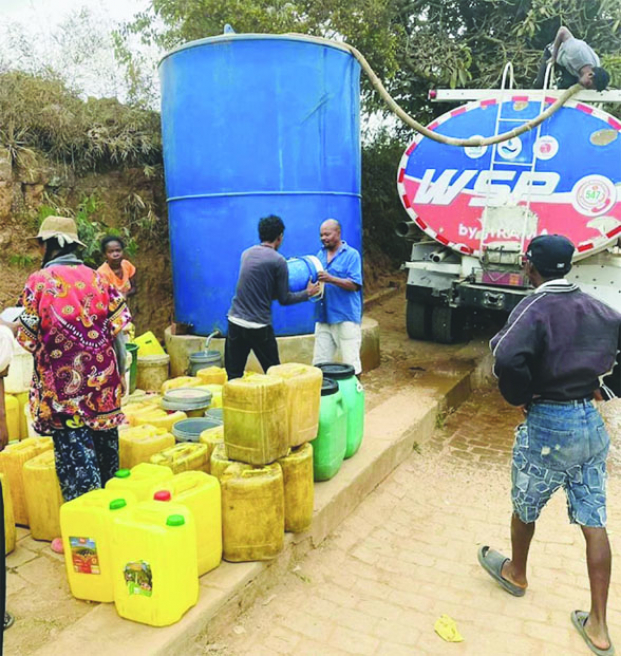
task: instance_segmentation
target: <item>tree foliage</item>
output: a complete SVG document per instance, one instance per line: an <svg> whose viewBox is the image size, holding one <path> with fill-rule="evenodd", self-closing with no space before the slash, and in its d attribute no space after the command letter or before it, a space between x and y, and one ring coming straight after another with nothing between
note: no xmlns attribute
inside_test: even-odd
<svg viewBox="0 0 621 656"><path fill-rule="evenodd" d="M429 88L445 86L489 88L498 86L504 66L510 60L514 64L517 86L531 87L543 48L553 40L558 27L565 25L578 37L584 39L594 47L613 76L613 83L621 83L621 3L616 0L184 0L152 0L151 7L126 28L126 33L140 34L145 41L167 49L191 40L220 34L227 22L238 32L274 33L297 32L345 40L361 50L393 95L404 108L424 119L438 112L428 105L426 98ZM364 86L367 109L380 109L380 105L368 87Z"/></svg>

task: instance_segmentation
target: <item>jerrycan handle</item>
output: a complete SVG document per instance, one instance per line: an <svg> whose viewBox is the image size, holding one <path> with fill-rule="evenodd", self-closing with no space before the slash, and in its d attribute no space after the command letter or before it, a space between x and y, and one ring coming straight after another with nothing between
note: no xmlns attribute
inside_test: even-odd
<svg viewBox="0 0 621 656"><path fill-rule="evenodd" d="M192 445L197 443L187 442L177 443L174 448L176 453L184 455L188 454L193 452L193 448Z"/></svg>
<svg viewBox="0 0 621 656"><path fill-rule="evenodd" d="M180 479L177 479L175 489L178 494L184 493L196 489L199 485L199 477L189 476L184 476ZM194 473L202 473L200 472L193 472L189 471L185 474Z"/></svg>
<svg viewBox="0 0 621 656"><path fill-rule="evenodd" d="M258 469L249 469L241 471L240 474L242 477L247 478L258 477L262 475L267 471L270 471L265 468L260 468Z"/></svg>

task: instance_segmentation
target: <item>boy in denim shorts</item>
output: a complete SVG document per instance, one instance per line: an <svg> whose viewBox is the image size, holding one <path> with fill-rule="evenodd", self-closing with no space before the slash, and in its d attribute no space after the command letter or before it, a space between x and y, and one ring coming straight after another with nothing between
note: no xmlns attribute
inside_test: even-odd
<svg viewBox="0 0 621 656"><path fill-rule="evenodd" d="M566 491L569 521L579 525L586 540L588 569L591 591L590 612L572 611L571 620L593 653L609 655L615 653L607 631L606 610L611 568L611 552L606 530L606 460L610 442L600 415L593 403L594 394L598 393L601 378L614 368L620 337L621 315L585 293L564 278L570 269L574 245L560 235L542 235L530 241L525 258L525 272L536 290L514 309L504 327L490 342L495 360L494 370L503 396L510 404L524 408L525 420L516 430L512 467L512 491L513 513L511 524L512 555L510 559L486 545L478 553L479 563L506 591L515 596L524 596L527 586L526 568L529 549L539 514L554 492L562 487Z"/></svg>

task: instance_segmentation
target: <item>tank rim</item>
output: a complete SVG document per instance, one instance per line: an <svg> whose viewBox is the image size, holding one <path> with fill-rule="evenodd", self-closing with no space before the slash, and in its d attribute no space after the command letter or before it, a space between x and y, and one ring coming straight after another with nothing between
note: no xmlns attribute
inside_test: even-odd
<svg viewBox="0 0 621 656"><path fill-rule="evenodd" d="M321 45L341 51L353 56L346 46L340 45L336 42L326 42L310 35L292 34L267 34L241 33L239 34L224 34L191 41L178 46L172 49L161 58L158 64L158 68L161 66L165 59L181 51L213 43L217 43L230 41L253 40L268 40L301 41Z"/></svg>

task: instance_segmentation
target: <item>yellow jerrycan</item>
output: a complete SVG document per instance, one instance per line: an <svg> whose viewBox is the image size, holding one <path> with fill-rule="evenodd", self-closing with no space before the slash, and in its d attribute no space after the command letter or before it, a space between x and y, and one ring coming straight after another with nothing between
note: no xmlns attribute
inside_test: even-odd
<svg viewBox="0 0 621 656"><path fill-rule="evenodd" d="M136 418L135 422L135 426L149 425L157 428L161 428L170 434L172 431L172 427L178 422L188 418L185 412L179 411L169 414L162 410L158 410L157 414L152 413L148 415L141 415Z"/></svg>
<svg viewBox="0 0 621 656"><path fill-rule="evenodd" d="M191 512L181 505L151 500L139 503L131 507L114 521L112 546L112 558L115 608L121 617L153 626L166 626L177 622L187 610L197 603L199 591L197 563L196 530Z"/></svg>
<svg viewBox="0 0 621 656"><path fill-rule="evenodd" d="M152 491L153 487L172 477L173 474L169 467L162 466L149 463L140 463L130 470L126 469L121 469L116 472L114 477L109 480L105 485L105 490L110 490L122 497L127 492L134 495L137 501L146 501L152 498Z"/></svg>
<svg viewBox="0 0 621 656"><path fill-rule="evenodd" d="M164 395L167 391L178 388L185 387L192 387L204 384L198 377L190 376L177 376L179 377L172 378L166 381L162 385L161 390L161 394Z"/></svg>
<svg viewBox="0 0 621 656"><path fill-rule="evenodd" d="M175 441L174 436L163 428L146 425L137 426L119 430L119 460L121 469L130 469L136 465L144 462L148 462L152 455L174 445Z"/></svg>
<svg viewBox="0 0 621 656"><path fill-rule="evenodd" d="M172 470L173 474L177 474L192 470L199 470L204 472L209 461L207 459L207 445L196 443L185 442L174 445L153 455L150 460L151 464L167 466Z"/></svg>
<svg viewBox="0 0 621 656"><path fill-rule="evenodd" d="M201 381L201 385L216 385L223 386L228 380L227 374L225 369L217 366L211 366L197 371L196 375Z"/></svg>
<svg viewBox="0 0 621 656"><path fill-rule="evenodd" d="M16 530L11 492L8 484L6 475L0 472L0 481L2 485L2 497L4 509L5 550L5 555L10 553L15 549L16 543Z"/></svg>
<svg viewBox="0 0 621 656"><path fill-rule="evenodd" d="M139 346L138 355L140 356L155 355L161 355L165 354L165 351L155 336L151 331L148 331L143 334L134 338L133 343Z"/></svg>
<svg viewBox="0 0 621 656"><path fill-rule="evenodd" d="M158 417L166 414L164 410L157 404L149 402L147 403L140 402L130 404L123 407L122 410L127 422L130 426L135 426L138 418L142 417L153 416Z"/></svg>
<svg viewBox="0 0 621 656"><path fill-rule="evenodd" d="M223 392L224 437L229 458L254 465L262 466L273 462L286 455L289 447L285 382L280 377L257 374L248 378L235 379L226 383Z"/></svg>
<svg viewBox="0 0 621 656"><path fill-rule="evenodd" d="M27 438L29 436L27 415L29 418L29 392L22 392L13 395L17 398L19 405L20 433L20 440ZM28 406L28 411L23 410Z"/></svg>
<svg viewBox="0 0 621 656"><path fill-rule="evenodd" d="M284 542L284 494L282 469L275 463L261 468L246 468L238 464L231 465L222 476L221 484L222 488L223 554L224 559L230 562L243 562L273 559L282 549Z"/></svg>
<svg viewBox="0 0 621 656"><path fill-rule="evenodd" d="M267 374L278 376L285 381L288 420L289 446L296 447L312 440L317 436L319 423L319 414L323 376L321 369L310 365L295 363L287 363L270 367Z"/></svg>
<svg viewBox="0 0 621 656"><path fill-rule="evenodd" d="M222 519L220 483L216 478L200 471L187 471L176 475L162 484L153 495L155 500L184 505L192 514L195 523L197 539L198 574L201 576L219 565L222 558Z"/></svg>
<svg viewBox="0 0 621 656"><path fill-rule="evenodd" d="M66 503L61 507L60 519L66 569L71 592L75 598L99 602L114 602L112 559L111 555L113 522L115 518L122 515L130 506L135 504L135 497L127 492L122 497L112 490L96 489Z"/></svg>
<svg viewBox="0 0 621 656"><path fill-rule="evenodd" d="M221 408L223 403L222 399L223 393L223 385L217 384L202 384L196 387L201 390L205 390L210 392L212 396L211 395L210 409L217 408Z"/></svg>
<svg viewBox="0 0 621 656"><path fill-rule="evenodd" d="M223 443L216 444L212 452L210 460L210 473L221 481L224 472L232 465L236 465L244 469L253 469L252 465L235 461L228 458L225 444Z"/></svg>
<svg viewBox="0 0 621 656"><path fill-rule="evenodd" d="M8 394L4 395L6 415L6 421L8 433L8 437L10 441L19 440L21 434L20 403L16 396Z"/></svg>
<svg viewBox="0 0 621 656"><path fill-rule="evenodd" d="M20 442L7 445L0 453L0 472L4 474L11 493L15 522L21 525L28 526L28 512L25 497L23 474L23 467L26 462L47 450L53 449L53 438L46 437L44 438L28 438Z"/></svg>
<svg viewBox="0 0 621 656"><path fill-rule="evenodd" d="M296 449L292 449L288 455L278 461L283 472L285 510L285 532L300 533L311 527L314 505L314 483L313 450L311 444L306 444Z"/></svg>
<svg viewBox="0 0 621 656"><path fill-rule="evenodd" d="M207 473L211 473L211 456L216 446L224 443L224 430L222 425L205 430L201 433L198 442L207 446L206 462L206 466L205 470Z"/></svg>
<svg viewBox="0 0 621 656"><path fill-rule="evenodd" d="M64 501L61 492L56 472L54 450L49 450L25 462L23 469L24 490L30 529L32 538L38 540L51 541L61 535L60 526L60 508Z"/></svg>

